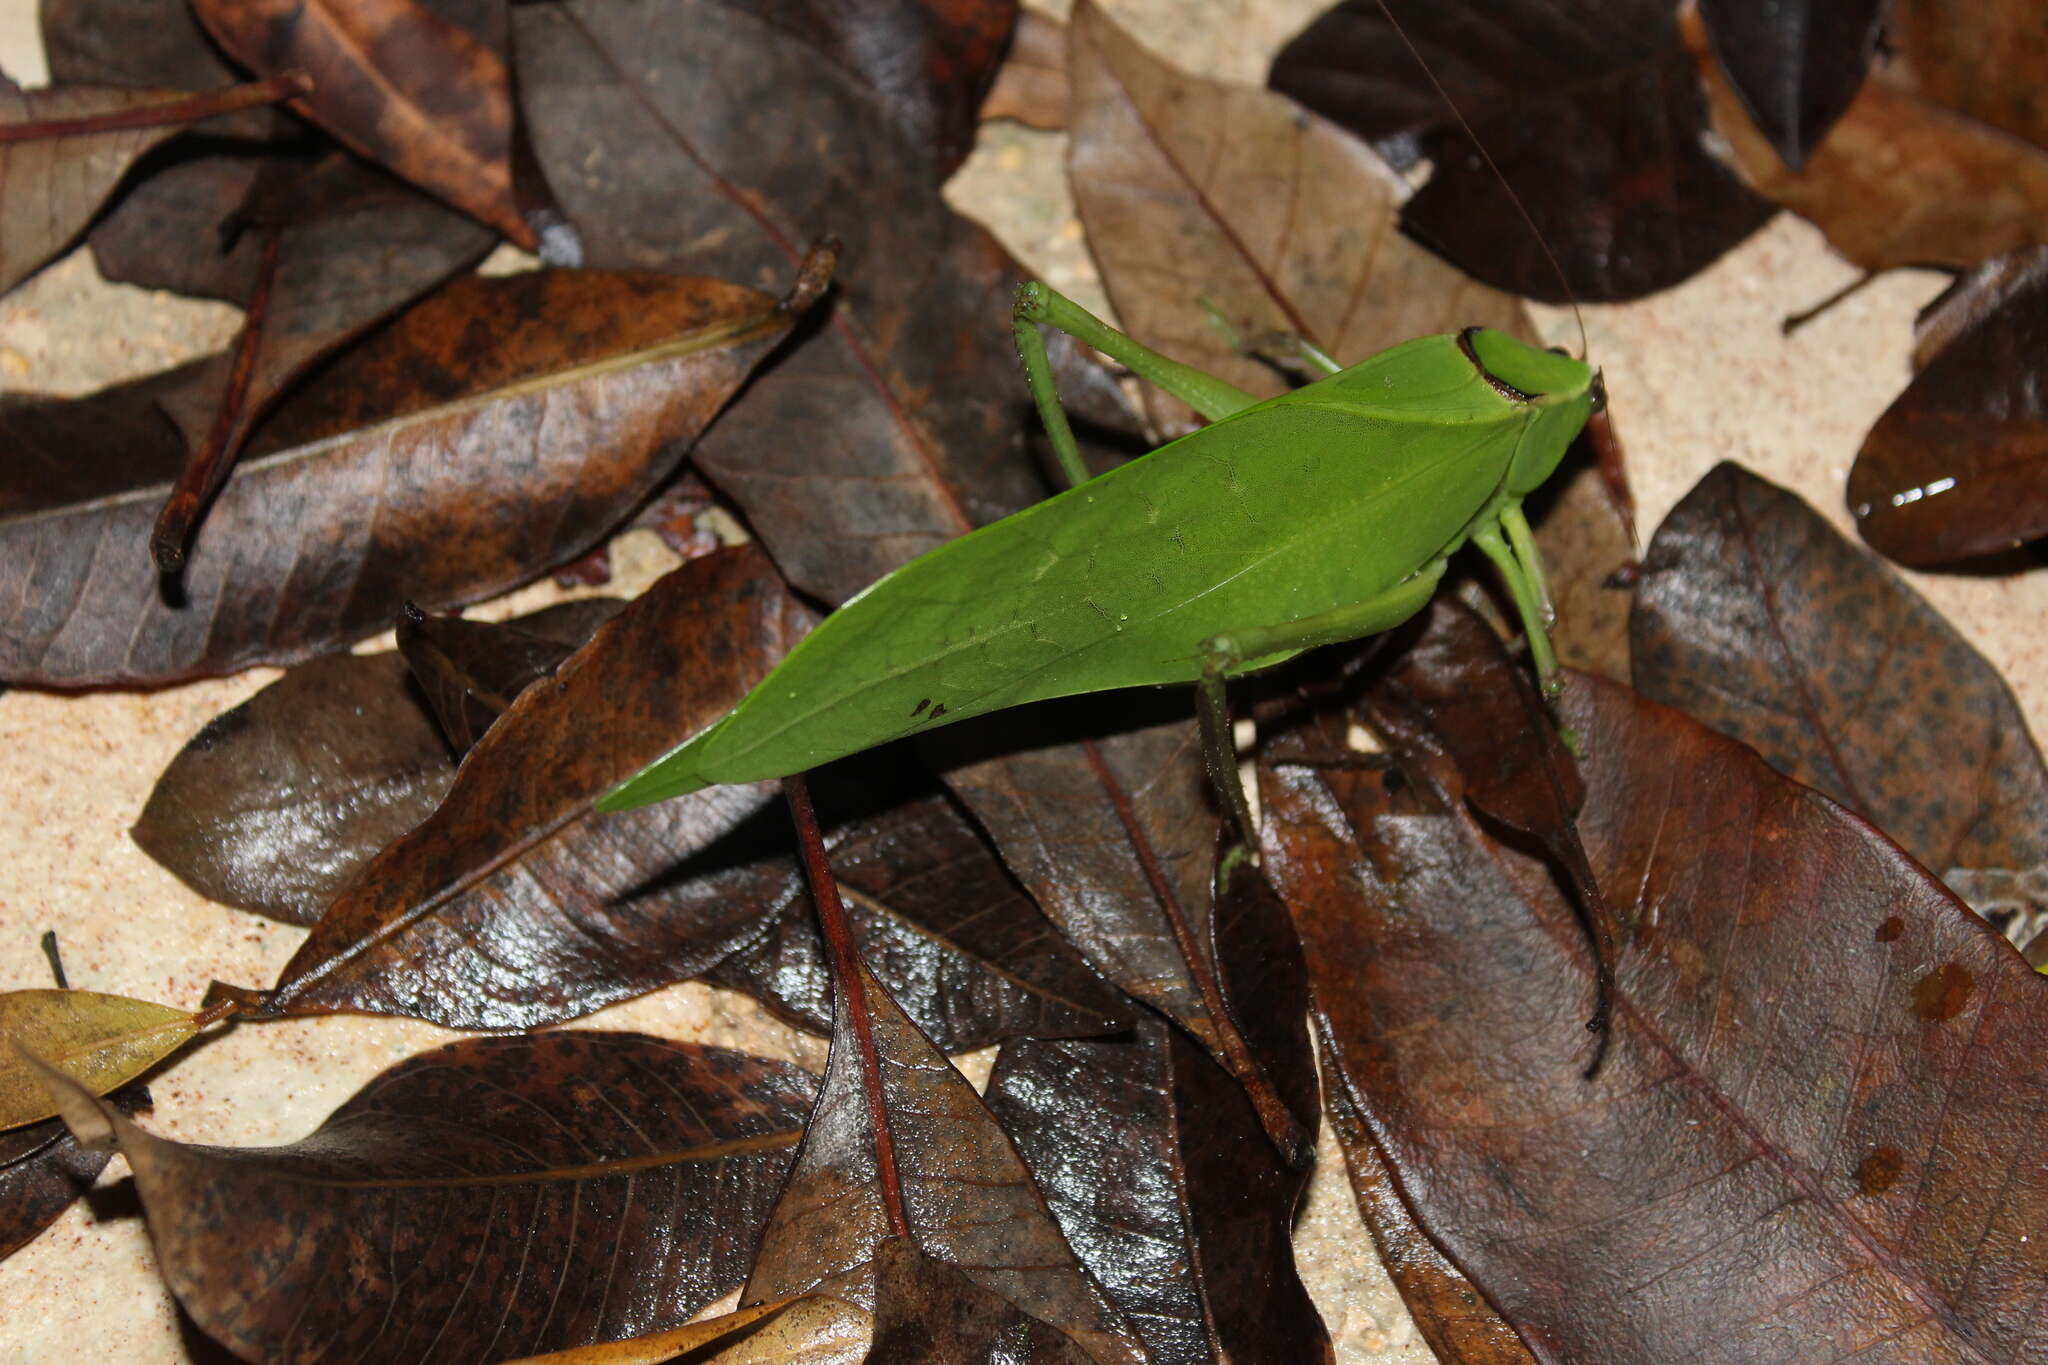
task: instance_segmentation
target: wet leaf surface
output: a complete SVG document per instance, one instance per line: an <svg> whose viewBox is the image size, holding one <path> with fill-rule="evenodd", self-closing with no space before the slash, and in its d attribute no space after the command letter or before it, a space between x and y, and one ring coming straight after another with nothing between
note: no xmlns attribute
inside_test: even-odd
<svg viewBox="0 0 2048 1365"><path fill-rule="evenodd" d="M526 687L549 675L626 605L619 599L595 598L562 604L510 622L467 621L458 617L408 613L401 617L397 631L398 646L454 753L465 754Z"/></svg>
<svg viewBox="0 0 2048 1365"><path fill-rule="evenodd" d="M518 210L513 191L511 155L513 108L506 58L506 19L502 6L438 6L415 0L312 0L195 0L193 10L224 51L262 75L297 67L313 76L313 90L293 106L348 145L477 218L517 244L532 249L538 242Z"/></svg>
<svg viewBox="0 0 2048 1365"><path fill-rule="evenodd" d="M904 1209L920 1248L982 1288L1071 1337L1102 1365L1135 1365L1144 1358L1117 1314L1069 1250L1021 1158L967 1081L919 1033L864 967L859 978L870 1017ZM814 1290L876 1306L877 1257L890 1238L872 1116L854 1035L841 1010L825 1078L792 1172L769 1220L741 1302L755 1302Z"/></svg>
<svg viewBox="0 0 2048 1365"><path fill-rule="evenodd" d="M1347 1104L1370 1127L1425 1228L1525 1336L1568 1360L1676 1360L1712 1348L1732 1358L2022 1359L2040 1350L2042 1266L2022 1236L2041 1220L2040 1193L2021 1173L2040 1159L2039 1086L2031 1055L2048 991L2016 953L1871 827L1774 773L1744 747L1613 685L1580 676L1567 689L1561 713L1583 738L1588 796L1580 827L1601 882L1633 891L1613 1055L1598 1082L1579 1078L1587 962L1568 908L1547 876L1458 818L1394 813L1378 776L1281 768L1267 787L1272 867L1305 934L1321 1027Z"/></svg>
<svg viewBox="0 0 2048 1365"><path fill-rule="evenodd" d="M911 1238L893 1237L883 1243L876 1254L876 1304L873 1348L866 1360L878 1365L1088 1365L1096 1359L1069 1338L947 1264L925 1255Z"/></svg>
<svg viewBox="0 0 2048 1365"><path fill-rule="evenodd" d="M1305 338L1342 363L1353 363L1402 340L1477 325L1532 334L1520 304L1473 281L1398 233L1395 218L1408 187L1352 136L1276 93L1186 75L1149 53L1091 4L1077 6L1071 25L1074 93L1069 173L1079 213L1122 327L1171 356L1264 398L1298 383L1268 361L1245 354L1216 324L1213 308L1245 342L1277 334ZM1144 398L1156 428L1174 434L1200 424L1189 407L1148 388Z"/></svg>
<svg viewBox="0 0 2048 1365"><path fill-rule="evenodd" d="M370 858L432 814L454 780L455 758L403 656L388 652L368 655L334 655L307 662L201 728L166 768L130 833L146 853L209 899L295 924L310 925ZM474 637L466 652L488 656L500 632L515 632L518 641L545 638L528 632L555 632L547 645L558 662L621 606L612 599L590 599L543 610L516 626L465 624Z"/></svg>
<svg viewBox="0 0 2048 1365"><path fill-rule="evenodd" d="M829 231L845 240L839 286L814 331L755 381L692 456L704 476L735 500L796 588L836 604L916 554L1045 496L1023 442L1037 424L1017 369L1008 297L1020 274L990 236L943 205L918 154L903 146L873 91L772 25L713 0L683 0L652 25L636 0L579 0L569 5L521 6L513 13L524 107L538 156L593 265L711 270L737 280L786 279L806 241ZM1062 377L1063 392L1114 404L1105 376L1084 362Z"/></svg>
<svg viewBox="0 0 2048 1365"><path fill-rule="evenodd" d="M1295 1271L1289 1233L1308 1174L1282 1162L1239 1083L1180 1032L1149 1015L1128 1036L1095 1040L1019 1040L1006 1045L991 1076L987 1102L1029 1164L1069 1242L1120 1308L1157 1365L1230 1360L1329 1361L1329 1338ZM1235 882L1222 919L1233 1003L1253 1029L1262 1062L1287 1086L1289 1102L1311 1113L1317 1099L1304 1021L1305 972L1284 909L1247 869Z"/></svg>
<svg viewBox="0 0 2048 1365"><path fill-rule="evenodd" d="M1680 708L1751 745L1776 767L1865 815L1986 914L2016 920L2015 936L2025 938L2044 909L2029 892L2030 873L2048 858L2048 773L2003 678L1934 609L1882 565L1845 541L1793 495L1728 464L1719 465L1674 510L1651 543L1631 625L1636 679L1645 694Z"/></svg>
<svg viewBox="0 0 2048 1365"><path fill-rule="evenodd" d="M0 290L10 289L71 243L139 157L182 130L178 123L0 144ZM26 92L9 80L0 79L0 124L79 119L143 108L190 96L184 92L164 88L130 89L102 86L61 86Z"/></svg>
<svg viewBox="0 0 2048 1365"><path fill-rule="evenodd" d="M1883 555L1910 566L1927 567L1993 554L2048 534L2048 407L2039 384L2039 358L2048 344L2048 249L2037 248L1987 264L1960 286L1969 296L1944 302L1972 318L1928 360L1867 436L1849 476L1847 498L1861 535Z"/></svg>
<svg viewBox="0 0 2048 1365"><path fill-rule="evenodd" d="M270 992L250 994L260 1011L300 1015L343 1010L406 1014L455 1027L516 1028L561 1021L701 972L759 930L757 906L729 904L716 883L691 880L691 862L761 807L770 794L759 786L722 787L621 815L593 816L595 797L667 749L668 726L700 727L728 709L809 626L809 614L791 598L758 550L744 547L690 562L657 582L558 670L548 686L527 690L470 753L446 799L427 822L383 852L327 911Z"/></svg>
<svg viewBox="0 0 2048 1365"><path fill-rule="evenodd" d="M953 172L972 150L982 99L992 83L1020 11L1017 0L750 0L733 6L814 47L833 64L874 90L904 144L926 154L936 185Z"/></svg>
<svg viewBox="0 0 2048 1365"><path fill-rule="evenodd" d="M964 1052L1016 1036L1062 1037L1112 1032L1129 1022L1126 1002L1086 966L1012 879L950 800L932 794L833 826L833 784L823 774L815 782L834 867L863 958L924 1035L944 1053ZM750 876L747 891L762 905L762 930L706 974L709 980L753 995L795 1025L826 1035L832 1029L832 993L829 962L790 833L778 810L769 822L777 852ZM841 786L859 785L866 793L890 785L880 763L857 762Z"/></svg>
<svg viewBox="0 0 2048 1365"><path fill-rule="evenodd" d="M814 1295L748 1307L659 1333L523 1358L511 1365L668 1365L681 1359L691 1365L855 1365L865 1358L873 1328L868 1312L831 1296Z"/></svg>
<svg viewBox="0 0 2048 1365"><path fill-rule="evenodd" d="M0 1135L0 1261L33 1240L91 1187L111 1157L110 1150L81 1147L59 1118L53 1117ZM108 1101L130 1114L149 1105L148 1091L139 1085L116 1091Z"/></svg>
<svg viewBox="0 0 2048 1365"><path fill-rule="evenodd" d="M1923 264L1964 270L1988 257L2023 248L2048 237L2048 148L2009 136L1881 72L1868 81L1798 175L1787 169L1744 113L1706 54L1704 37L1693 37L1715 129L1732 162L1755 191L1815 223L1837 251L1868 271Z"/></svg>
<svg viewBox="0 0 2048 1365"><path fill-rule="evenodd" d="M1796 172L1855 96L1868 72L1885 7L1879 0L1795 0L1790 5L1773 0L1701 0L1699 12L1713 49L1750 114L1783 160Z"/></svg>
<svg viewBox="0 0 2048 1365"><path fill-rule="evenodd" d="M1274 63L1270 85L1372 142L1400 169L1426 156L1436 168L1429 182L1401 211L1403 228L1483 281L1526 296L1559 303L1566 297L1544 248L1557 255L1573 295L1581 302L1628 300L1680 283L1746 237L1773 212L1700 148L1706 113L1669 7L1654 0L1560 8L1544 0L1484 5L1453 3L1419 7L1401 18L1421 62L1389 25L1376 0L1345 0L1292 41ZM1424 72L1427 63L1537 225L1533 235Z"/></svg>
<svg viewBox="0 0 2048 1365"><path fill-rule="evenodd" d="M158 682L306 658L387 626L407 599L433 609L490 595L577 554L621 518L676 466L688 443L791 324L791 314L766 296L714 280L675 283L695 321L663 341L534 378L531 371L497 388L292 448L271 450L260 432L198 532L173 605L142 547L166 485L135 481L124 452L113 452L111 476L91 481L81 470L30 493L0 517L0 557L11 569L0 581L0 678L48 686ZM418 395L417 376L402 391Z"/></svg>
<svg viewBox="0 0 2048 1365"><path fill-rule="evenodd" d="M76 1134L117 1144L134 1171L160 1266L181 1304L209 1334L246 1358L318 1361L370 1358L447 1361L499 1358L674 1327L739 1281L800 1134L815 1078L782 1062L631 1033L565 1032L461 1041L413 1058L380 1075L302 1141L268 1149L199 1147L158 1138L72 1089L64 1113Z"/></svg>
<svg viewBox="0 0 2048 1365"><path fill-rule="evenodd" d="M1132 694L1052 703L948 727L924 741L946 783L990 834L1011 871L1097 972L1185 1028L1247 1087L1277 1143L1299 1155L1305 1138L1224 1002L1207 922L1217 817L1183 693L1159 696Z"/></svg>
<svg viewBox="0 0 2048 1365"><path fill-rule="evenodd" d="M27 989L0 993L0 1097L0 1132L42 1120L58 1113L27 1054L70 1077L94 1094L110 1093L141 1075L194 1037L201 1024L193 1012L130 997L79 990Z"/></svg>

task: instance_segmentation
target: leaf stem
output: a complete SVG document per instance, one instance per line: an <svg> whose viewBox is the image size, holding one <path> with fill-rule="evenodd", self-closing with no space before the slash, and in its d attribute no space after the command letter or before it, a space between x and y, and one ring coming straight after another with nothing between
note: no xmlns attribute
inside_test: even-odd
<svg viewBox="0 0 2048 1365"><path fill-rule="evenodd" d="M84 117L34 120L0 125L0 145L187 123L302 96L313 90L312 80L304 71L290 70L268 78L206 93Z"/></svg>
<svg viewBox="0 0 2048 1365"><path fill-rule="evenodd" d="M802 858L832 965L837 1003L846 1010L846 1023L857 1050L874 1136L878 1179L892 1235L907 1237L912 1235L903 1200L888 1111L865 986L865 971L854 942L850 923L831 869L805 776L800 773L782 778L783 790L796 826Z"/></svg>

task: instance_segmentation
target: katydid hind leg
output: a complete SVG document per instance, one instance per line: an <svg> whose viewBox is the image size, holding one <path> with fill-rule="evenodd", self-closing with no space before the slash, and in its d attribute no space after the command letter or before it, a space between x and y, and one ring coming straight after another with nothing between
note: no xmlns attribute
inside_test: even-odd
<svg viewBox="0 0 2048 1365"><path fill-rule="evenodd" d="M1550 639L1546 592L1539 567L1533 568L1517 555L1498 521L1489 521L1475 528L1470 539L1493 564L1516 606L1544 696L1554 700L1563 685ZM1533 540L1527 546L1533 558Z"/></svg>
<svg viewBox="0 0 2048 1365"><path fill-rule="evenodd" d="M1042 324L1053 327L1124 365L1136 376L1188 404L1209 422L1224 418L1258 401L1254 396L1200 370L1169 358L1114 328L1046 284L1034 281L1019 286L1012 311L1022 350L1025 329Z"/></svg>

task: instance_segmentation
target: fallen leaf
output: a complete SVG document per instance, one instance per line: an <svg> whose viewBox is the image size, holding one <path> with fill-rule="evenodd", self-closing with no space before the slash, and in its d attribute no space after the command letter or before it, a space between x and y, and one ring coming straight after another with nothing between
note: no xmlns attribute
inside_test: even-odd
<svg viewBox="0 0 2048 1365"><path fill-rule="evenodd" d="M874 92L771 24L716 0L676 0L656 26L633 0L574 0L574 4L514 7L521 101L540 161L596 266L713 270L738 280L786 277L807 240L827 231L845 239L841 282L815 332L760 376L692 454L697 469L737 504L794 586L836 605L917 554L1040 499L1047 491L1026 451L1037 424L1016 360L1008 297L1022 275L989 235L948 209ZM1080 360L1060 376L1064 394L1113 405L1120 401L1100 368Z"/></svg>
<svg viewBox="0 0 2048 1365"><path fill-rule="evenodd" d="M810 1295L751 1306L658 1333L521 1358L509 1365L667 1365L682 1357L691 1365L856 1365L866 1357L872 1333L872 1317L865 1310L826 1295Z"/></svg>
<svg viewBox="0 0 2048 1365"><path fill-rule="evenodd" d="M892 1234L884 1204L883 1181L896 1180L906 1218L924 1252L958 1269L971 1281L1074 1339L1101 1365L1135 1365L1144 1359L1128 1330L1069 1250L1021 1159L967 1081L923 1038L864 967L859 972L894 1153L893 1167L882 1166L857 1043L845 1009L839 1012L825 1077L794 1166L762 1236L760 1251L742 1295L743 1304L808 1292L832 1293L868 1308L876 1304L876 1257Z"/></svg>
<svg viewBox="0 0 2048 1365"><path fill-rule="evenodd" d="M0 992L0 1132L33 1123L58 1113L27 1057L31 1056L76 1081L94 1094L107 1094L141 1075L192 1039L208 1020L193 1012L140 999L88 991L45 988Z"/></svg>
<svg viewBox="0 0 2048 1365"><path fill-rule="evenodd" d="M1912 83L1931 99L2039 146L2048 146L2048 42L2030 0L1894 0L1886 9L1886 45L1895 60L1909 72Z"/></svg>
<svg viewBox="0 0 2048 1365"><path fill-rule="evenodd" d="M25 92L11 80L0 75L0 123L9 135L0 151L0 290L10 289L66 247L80 233L139 157L192 123L232 109L277 101L287 92L283 83L245 87L208 97L175 90L70 85ZM27 124L46 129L31 137ZM124 119L139 119L134 126L122 126ZM153 109L158 116L140 120Z"/></svg>
<svg viewBox="0 0 2048 1365"><path fill-rule="evenodd" d="M1825 793L1874 822L1986 914L2008 921L2021 942L2048 908L2026 894L2035 869L2048 865L2048 770L2002 677L1938 612L1894 574L1840 537L1792 494L1723 463L1674 508L1648 550L1631 626L1636 682L1647 696L1680 708L1750 745L1781 771Z"/></svg>
<svg viewBox="0 0 2048 1365"><path fill-rule="evenodd" d="M242 305L250 295L261 247L257 234L231 232L234 216L258 178L283 154L257 150L238 150L188 156L161 166L129 187L95 223L87 236L101 276L108 280Z"/></svg>
<svg viewBox="0 0 2048 1365"><path fill-rule="evenodd" d="M1612 684L1579 675L1564 692L1560 718L1582 737L1587 799L1579 824L1601 883L1632 890L1612 1057L1596 1083L1578 1074L1588 965L1568 906L1542 868L1483 838L1463 817L1396 814L1372 777L1281 768L1268 785L1269 864L1306 937L1320 1023L1344 1101L1370 1128L1423 1227L1522 1335L1558 1360L1673 1361L1713 1351L1729 1359L2031 1359L2048 1341L2031 1305L2048 1279L2024 1238L2042 1221L2044 1192L2023 1174L2044 1159L2032 1041L2048 1021L2048 988L2014 951L1868 824L1772 771L1745 747Z"/></svg>
<svg viewBox="0 0 2048 1365"><path fill-rule="evenodd" d="M1273 334L1305 339L1347 365L1417 336L1482 325L1533 335L1521 305L1459 272L1396 231L1396 214L1409 189L1372 151L1342 129L1275 92L1189 76L1146 51L1092 3L1077 5L1070 26L1074 98L1068 175L1088 240L1123 328L1150 346L1263 398L1288 389L1287 376L1241 346ZM1144 399L1155 428L1176 435L1200 424L1186 404L1147 388Z"/></svg>
<svg viewBox="0 0 2048 1365"><path fill-rule="evenodd" d="M511 151L514 112L506 63L507 22L501 5L462 11L462 17L482 22L475 31L421 0L311 0L193 0L193 10L223 50L250 69L269 75L291 67L310 73L314 87L293 106L346 144L467 212L522 247L536 250L538 240L519 212L513 193Z"/></svg>
<svg viewBox="0 0 2048 1365"><path fill-rule="evenodd" d="M111 1157L110 1150L81 1146L58 1118L54 1117L0 1134L0 1261L32 1241L91 1187ZM114 1092L109 1101L127 1114L150 1105L148 1090L138 1085Z"/></svg>
<svg viewBox="0 0 2048 1365"><path fill-rule="evenodd" d="M593 816L595 797L666 750L669 725L701 726L731 707L811 623L808 614L787 592L757 548L743 547L692 561L662 578L558 669L549 686L526 690L469 754L447 796L429 820L382 852L332 904L269 992L227 992L258 1014L395 1013L467 1028L528 1028L576 1017L607 1004L695 975L759 931L757 906L729 904L716 885L691 879L692 863L769 799L761 785L719 788L621 815Z"/></svg>
<svg viewBox="0 0 2048 1365"><path fill-rule="evenodd" d="M193 1321L240 1356L254 1359L472 1361L636 1335L676 1325L738 1283L799 1136L815 1078L782 1062L636 1034L574 1031L459 1041L403 1062L369 1083L304 1140L268 1149L198 1147L159 1138L74 1087L63 1087L64 1117L81 1140L115 1143L133 1170L161 1273Z"/></svg>
<svg viewBox="0 0 2048 1365"><path fill-rule="evenodd" d="M1065 131L1070 121L1071 92L1067 59L1068 43L1065 25L1033 9L1020 10L1009 49L981 106L981 120L1012 120L1043 131Z"/></svg>
<svg viewBox="0 0 2048 1365"><path fill-rule="evenodd" d="M207 723L166 767L129 834L146 853L208 899L296 924L310 925L373 856L433 814L454 779L455 761L401 654L330 655L294 667L282 678ZM584 639L622 605L611 599L587 599L550 608L522 620L526 629ZM471 626L491 640L495 631L520 631L518 626ZM550 644L557 661L573 650L564 637Z"/></svg>
<svg viewBox="0 0 2048 1365"><path fill-rule="evenodd" d="M876 1302L873 1347L867 1359L873 1365L1092 1365L1095 1358L1066 1336L946 1263L925 1255L910 1237L890 1237L876 1251Z"/></svg>
<svg viewBox="0 0 2048 1365"><path fill-rule="evenodd" d="M1706 112L1668 4L1647 0L1559 10L1548 1L1410 6L1400 16L1406 39L1394 30L1377 0L1344 0L1289 43L1274 63L1269 84L1375 144L1399 170L1427 157L1434 169L1429 182L1401 210L1403 228L1482 281L1546 302L1633 300L1687 279L1761 226L1774 211L1700 147ZM1500 185L1502 177L1533 221L1533 231Z"/></svg>
<svg viewBox="0 0 2048 1365"><path fill-rule="evenodd" d="M1858 91L1869 69L1886 6L1879 0L1700 0L1698 12L1714 52L1747 110L1784 162L1797 172Z"/></svg>
<svg viewBox="0 0 2048 1365"><path fill-rule="evenodd" d="M580 552L637 504L680 461L688 442L788 329L809 295L784 303L719 281L672 283L695 322L658 345L637 347L286 450L268 450L260 432L194 541L177 605L171 605L142 546L165 485L125 482L122 451L108 458L117 472L91 497L72 500L83 473L14 503L0 520L0 560L13 568L0 590L0 679L46 686L164 682L264 663L296 662L387 626L407 599L437 608L494 594Z"/></svg>
<svg viewBox="0 0 2048 1365"><path fill-rule="evenodd" d="M1921 368L1868 434L1849 474L1846 497L1860 533L1873 548L1903 565L1928 567L1991 554L2048 534L2048 405L2039 386L2039 358L2048 342L2048 248L2038 247L1982 265L1959 285L1964 296L1942 302L1972 316Z"/></svg>
<svg viewBox="0 0 2048 1365"><path fill-rule="evenodd" d="M1872 76L1798 175L1787 168L1748 119L1705 50L1704 38L1691 32L1715 131L1730 161L1754 190L1815 223L1836 250L1869 272L1922 264L1960 269L2048 238L2048 148L2022 141L1896 82L1883 70Z"/></svg>
<svg viewBox="0 0 2048 1365"><path fill-rule="evenodd" d="M401 616L397 630L398 649L419 685L451 749L464 755L528 685L548 676L626 605L617 598L589 598L562 604L507 622L483 622L410 611Z"/></svg>
<svg viewBox="0 0 2048 1365"><path fill-rule="evenodd" d="M833 783L830 768L813 777L834 868L862 956L924 1035L944 1053L965 1052L1016 1036L1062 1037L1113 1032L1128 1023L1126 1004L1115 990L1095 976L1021 890L953 804L942 795L927 795L873 814L834 821L832 788L853 785L870 795L878 785L875 770L896 764L856 762L853 773ZM833 1016L829 963L786 820L772 821L777 851L760 886L748 889L763 903L763 930L709 971L706 979L753 995L797 1026L829 1035Z"/></svg>
<svg viewBox="0 0 2048 1365"><path fill-rule="evenodd" d="M237 69L223 59L184 0L40 0L37 17L53 83L198 90L227 85L240 78Z"/></svg>
<svg viewBox="0 0 2048 1365"><path fill-rule="evenodd" d="M816 48L827 60L875 91L905 146L924 152L935 184L943 182L972 151L979 108L996 74L1019 16L1018 0L749 0L733 6Z"/></svg>

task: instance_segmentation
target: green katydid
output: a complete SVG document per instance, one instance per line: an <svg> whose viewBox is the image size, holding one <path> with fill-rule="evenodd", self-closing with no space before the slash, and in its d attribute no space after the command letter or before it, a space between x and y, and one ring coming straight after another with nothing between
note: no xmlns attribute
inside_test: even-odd
<svg viewBox="0 0 2048 1365"><path fill-rule="evenodd" d="M1551 681L1547 593L1521 501L1550 475L1604 394L1599 374L1583 362L1482 328L1410 341L1264 402L1139 344L1041 283L1020 287L1013 316L1028 383L1074 488L942 546L888 574L830 616L728 714L606 794L598 808L620 810L719 784L786 776L921 731L1028 702L1132 686L1197 684L1209 771L1248 845L1253 834L1230 740L1223 681L1278 663L1309 647L1363 637L1395 626L1425 606L1451 554L1471 540L1499 569L1520 615L1539 674ZM1064 331L1189 404L1211 424L1103 475L1087 480L1054 388L1040 324Z"/></svg>

